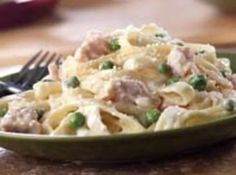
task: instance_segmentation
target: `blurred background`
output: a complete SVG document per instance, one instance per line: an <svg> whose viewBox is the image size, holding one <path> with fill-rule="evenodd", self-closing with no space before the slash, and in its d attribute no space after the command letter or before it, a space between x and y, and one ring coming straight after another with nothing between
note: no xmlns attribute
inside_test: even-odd
<svg viewBox="0 0 236 175"><path fill-rule="evenodd" d="M41 49L53 51L64 54L72 53L79 45L88 30L93 29L99 29L105 31L109 31L118 28L126 27L128 24L140 25L153 22L163 27L173 35L188 41L197 42L208 43L212 44L221 49L233 51L236 46L236 0L0 0L0 68L11 65L15 65L22 64L36 52Z"/></svg>

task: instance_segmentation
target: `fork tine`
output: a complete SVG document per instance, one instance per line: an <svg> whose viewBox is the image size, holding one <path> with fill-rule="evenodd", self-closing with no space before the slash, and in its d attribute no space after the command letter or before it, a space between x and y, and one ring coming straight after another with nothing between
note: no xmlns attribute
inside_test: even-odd
<svg viewBox="0 0 236 175"><path fill-rule="evenodd" d="M41 63L45 62L44 61L48 56L49 52L48 51L36 62L38 63L36 63L34 68L32 68L32 70L30 74L31 75L24 78L24 82L22 83L21 87L24 89L29 86L27 85L33 80L34 80L38 73L39 72Z"/></svg>
<svg viewBox="0 0 236 175"><path fill-rule="evenodd" d="M27 80L26 80L22 86L25 89L30 88L34 83L38 81L46 75L47 71L47 67L50 63L54 61L54 60L57 55L55 53L51 55L49 59L48 59L46 63L43 67L44 68L40 67L40 65L45 59L44 57L44 59L39 61L40 63L39 65L38 63L36 67L31 75L31 77Z"/></svg>
<svg viewBox="0 0 236 175"><path fill-rule="evenodd" d="M55 52L48 60L42 69L39 71L37 76L35 77L34 82L31 82L31 84L32 84L37 81L38 81L42 78L47 74L48 67L50 63L54 62L55 59L57 55Z"/></svg>
<svg viewBox="0 0 236 175"><path fill-rule="evenodd" d="M14 80L15 85L16 84L19 84L22 80L26 79L27 74L28 76L28 71L35 61L39 59L40 57L40 59L36 64L37 67L37 64L42 62L44 58L45 59L49 53L48 51L42 55L42 51L40 51L34 56L33 56L31 60L24 66L20 72L19 76Z"/></svg>
<svg viewBox="0 0 236 175"><path fill-rule="evenodd" d="M42 52L42 50L41 50L35 54L23 67L21 70L21 71L28 68L36 59Z"/></svg>
<svg viewBox="0 0 236 175"><path fill-rule="evenodd" d="M20 75L34 63L34 62L42 52L42 50L41 50L35 54L21 69L19 72L21 73L18 75Z"/></svg>
<svg viewBox="0 0 236 175"><path fill-rule="evenodd" d="M47 61L44 68L42 69L41 73L40 77L41 75L41 77L47 73L48 68L49 64L53 62L55 58L56 58L56 59L56 63L59 58L57 58L55 57L58 57L56 53L54 53L51 58Z"/></svg>
<svg viewBox="0 0 236 175"><path fill-rule="evenodd" d="M31 88L33 84L41 79L48 73L47 69L48 65L54 61L59 67L61 63L61 60L63 60L62 55L59 55L55 53L51 54L49 51L45 52L41 50L37 53L37 54L32 57L21 69L19 72L17 77L12 78L8 81L6 81L4 86L2 87L6 88L7 92L10 93L18 93L28 89ZM0 96L2 95L0 91ZM3 88L1 89L0 87L1 91Z"/></svg>
<svg viewBox="0 0 236 175"><path fill-rule="evenodd" d="M57 66L58 65L61 65L63 61L63 55L59 54L61 55L58 55L58 57L56 61Z"/></svg>

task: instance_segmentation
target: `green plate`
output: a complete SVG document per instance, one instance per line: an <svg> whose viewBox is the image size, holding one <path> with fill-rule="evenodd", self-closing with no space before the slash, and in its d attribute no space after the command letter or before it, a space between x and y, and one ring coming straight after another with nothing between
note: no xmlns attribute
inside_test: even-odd
<svg viewBox="0 0 236 175"><path fill-rule="evenodd" d="M122 135L87 137L65 136L52 136L34 135L0 132L0 146L10 150L12 150L20 154L51 159L72 160L79 160L89 162L117 162L150 159L157 159L173 155L179 153L183 153L201 148L232 138L236 136L236 116L231 116L229 117L212 122L192 127L162 131L158 132ZM234 71L236 71L236 54L229 54L219 54L219 55L228 57L231 59Z"/></svg>

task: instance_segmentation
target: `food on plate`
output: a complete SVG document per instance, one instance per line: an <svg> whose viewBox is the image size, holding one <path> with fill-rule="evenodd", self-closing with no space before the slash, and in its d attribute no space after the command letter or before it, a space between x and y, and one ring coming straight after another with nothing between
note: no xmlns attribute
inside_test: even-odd
<svg viewBox="0 0 236 175"><path fill-rule="evenodd" d="M220 119L236 113L236 74L232 73L229 58L217 58L215 48L210 45L185 42L172 37L163 29L152 23L138 28L131 26L108 33L102 33L97 31L89 32L84 41L74 54L69 56L60 64L50 64L49 69L49 75L34 85L33 89L17 95L5 97L0 100L0 130L8 132L13 132L52 135L67 135L88 136L151 132L192 126Z"/></svg>

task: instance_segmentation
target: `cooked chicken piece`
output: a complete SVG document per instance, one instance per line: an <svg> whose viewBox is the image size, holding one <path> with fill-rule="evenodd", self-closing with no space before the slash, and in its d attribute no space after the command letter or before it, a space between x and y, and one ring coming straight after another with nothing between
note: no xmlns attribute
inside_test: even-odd
<svg viewBox="0 0 236 175"><path fill-rule="evenodd" d="M107 42L105 37L99 32L90 32L87 36L85 40L82 44L78 51L77 50L76 57L78 58L79 62L83 62L96 59L108 53L109 51L108 43Z"/></svg>
<svg viewBox="0 0 236 175"><path fill-rule="evenodd" d="M134 79L128 78L116 78L112 80L111 85L110 94L110 98L114 101L122 101L131 102L136 104L137 97L138 98L143 97L150 98L149 95L148 91L144 84L140 81Z"/></svg>
<svg viewBox="0 0 236 175"><path fill-rule="evenodd" d="M41 132L41 125L38 121L39 116L38 115L37 111L30 106L25 106L23 107L18 107L10 109L2 119L1 122L1 127L3 131L11 132L28 133L40 134Z"/></svg>
<svg viewBox="0 0 236 175"><path fill-rule="evenodd" d="M148 109L154 106L155 106L155 104L148 89L143 82L133 79L127 77L123 78L116 78L112 80L111 81L107 99L113 101L117 108L119 110L126 113L131 114L139 114L140 116L140 112L143 112Z"/></svg>
<svg viewBox="0 0 236 175"><path fill-rule="evenodd" d="M186 48L182 49L178 48L174 48L170 53L167 60L167 64L170 66L171 66L173 73L178 76L184 76L188 73L191 68L191 61L193 57L193 54L190 48Z"/></svg>

